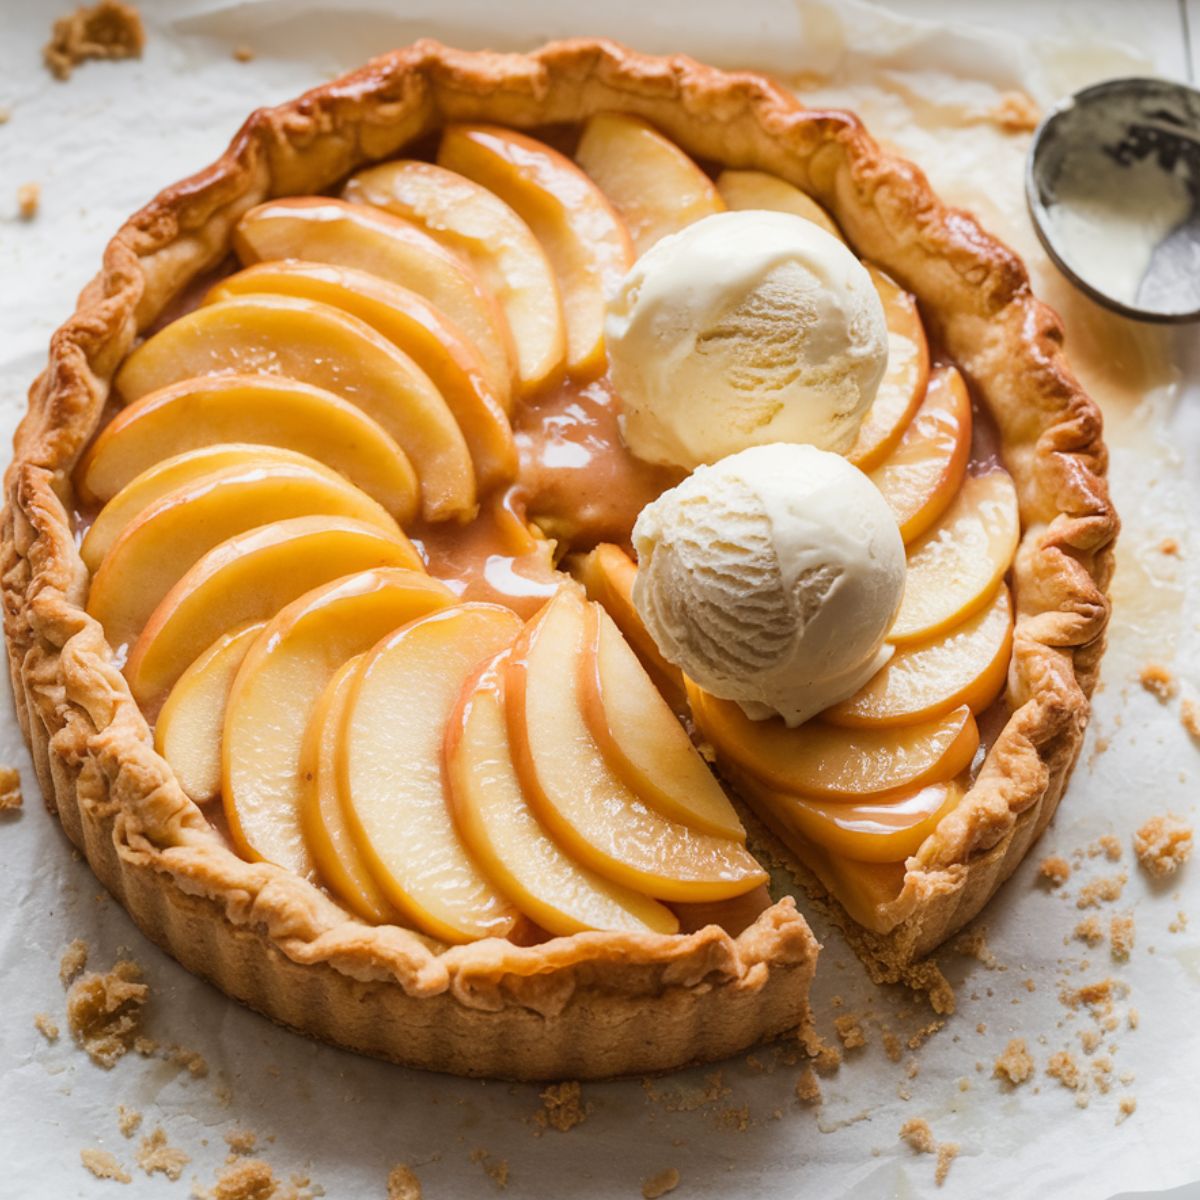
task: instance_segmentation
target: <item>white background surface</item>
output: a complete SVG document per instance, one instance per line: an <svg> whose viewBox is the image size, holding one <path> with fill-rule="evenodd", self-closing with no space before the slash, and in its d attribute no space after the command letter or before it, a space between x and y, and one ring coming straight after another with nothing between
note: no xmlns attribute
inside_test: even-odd
<svg viewBox="0 0 1200 1200"><path fill-rule="evenodd" d="M881 1053L881 1025L908 1035L930 1017L903 997L873 990L835 932L813 922L826 944L817 991L818 1024L829 1035L834 994L869 1017L870 1046L849 1056L816 1112L793 1100L798 1069L769 1052L722 1066L727 1096L699 1105L704 1070L655 1083L656 1101L637 1082L584 1087L590 1118L570 1133L533 1136L538 1089L414 1074L301 1040L226 1000L147 944L89 874L43 809L6 695L0 721L0 759L19 764L28 788L25 812L0 820L0 1197L187 1196L193 1178L211 1185L229 1129L251 1127L280 1175L303 1170L332 1197L384 1197L388 1167L405 1160L419 1173L427 1197L483 1198L496 1192L472 1150L509 1162L508 1197L637 1197L644 1177L671 1165L682 1173L677 1197L1102 1196L1200 1181L1200 1022L1200 861L1164 888L1147 886L1130 860L1129 835L1144 816L1172 809L1196 819L1200 752L1179 726L1177 704L1162 706L1135 685L1136 669L1151 658L1170 664L1194 695L1200 684L1200 548L1185 514L1200 511L1200 353L1183 361L1188 332L1139 334L1072 299L1034 251L1019 196L1020 141L962 117L1020 82L1044 102L1095 77L1146 70L1187 78L1184 9L1173 0L1049 5L1042 0L898 3L895 23L844 5L841 19L806 3L609 0L603 3L364 0L340 7L317 0L153 0L142 5L150 37L143 62L85 65L64 85L40 69L40 48L59 5L5 0L0 5L0 102L13 116L0 130L0 433L7 442L52 332L97 264L105 239L155 191L215 157L251 107L283 99L378 52L430 32L468 47L522 48L561 33L614 35L648 51L683 50L719 64L834 75L824 93L851 98L874 130L906 148L948 198L971 207L1029 256L1038 285L1067 310L1068 342L1109 419L1114 493L1124 518L1112 645L1086 751L1059 816L1038 852L1071 851L1108 832L1121 838L1130 882L1116 911L1135 913L1139 942L1127 966L1066 940L1079 916L1072 900L1037 889L1031 860L984 915L998 969L947 952L943 965L958 986L960 1013L917 1054L917 1077ZM211 1070L204 1080L134 1055L102 1073L64 1038L49 1047L33 1029L33 1014L46 1010L64 1026L57 958L72 937L85 937L102 969L127 947L150 981L149 1033L202 1051ZM1111 974L1128 982L1141 1026L1116 1034L1113 1070L1134 1077L1078 1110L1073 1096L1041 1073L1051 1052L1078 1045L1085 1018L1068 1019L1057 990ZM140 1109L194 1160L178 1184L140 1173L114 1119L117 1103ZM899 1124L917 1115L961 1152L939 1194L931 1161L897 1141ZM1039 1075L1012 1092L990 1077L992 1061L1012 1035L1027 1038ZM108 1147L135 1176L129 1187L93 1180L78 1164L82 1146ZM32 224L15 220L15 187L28 179L42 184L42 210ZM1007 30L1005 37L962 36L920 22L953 18ZM1200 4L1190 3L1192 58L1200 52ZM1117 1128L1117 1097L1134 1095L1138 1111ZM233 64L230 49L244 43L257 51L253 64ZM1178 561L1155 549L1167 534L1182 542ZM1190 907L1190 932L1171 935L1168 922ZM1111 864L1089 859L1081 877L1113 873Z"/></svg>

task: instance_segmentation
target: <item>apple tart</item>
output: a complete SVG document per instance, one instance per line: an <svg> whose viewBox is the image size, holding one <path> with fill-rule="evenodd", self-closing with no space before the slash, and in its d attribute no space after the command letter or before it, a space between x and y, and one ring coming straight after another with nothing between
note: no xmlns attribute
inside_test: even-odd
<svg viewBox="0 0 1200 1200"><path fill-rule="evenodd" d="M1080 746L1104 640L1116 518L1107 496L1099 413L1069 372L1058 319L1032 296L1022 263L964 214L941 205L916 167L883 153L849 114L809 111L767 79L575 40L523 55L460 52L422 41L280 107L255 112L217 163L160 195L118 231L32 389L9 472L3 534L6 629L17 709L47 802L97 874L151 939L232 996L311 1036L410 1065L479 1076L592 1078L659 1070L726 1055L803 1025L818 946L786 888L759 864L781 855L842 924L878 979L916 978L922 957L983 907L1051 819ZM607 299L642 252L692 222L725 209L783 210L822 224L867 264L889 323L889 370L849 454L890 504L907 550L908 580L889 663L857 694L794 729L707 694L663 657L633 605L632 522L682 474L637 460L622 444L602 337Z"/></svg>

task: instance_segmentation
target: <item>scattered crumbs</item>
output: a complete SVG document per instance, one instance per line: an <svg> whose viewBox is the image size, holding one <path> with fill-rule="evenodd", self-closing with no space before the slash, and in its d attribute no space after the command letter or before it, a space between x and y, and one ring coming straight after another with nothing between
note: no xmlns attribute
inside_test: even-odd
<svg viewBox="0 0 1200 1200"><path fill-rule="evenodd" d="M33 182L27 182L18 186L16 194L18 215L22 220L29 221L36 217L40 205L41 189L40 184ZM19 781L18 780L16 799L5 807L17 807L20 803Z"/></svg>
<svg viewBox="0 0 1200 1200"><path fill-rule="evenodd" d="M89 948L86 942L80 939L75 939L66 947L60 960L59 978L63 986L67 987L75 977L83 971L87 963Z"/></svg>
<svg viewBox="0 0 1200 1200"><path fill-rule="evenodd" d="M836 1072L840 1067L842 1060L841 1051L835 1046L826 1042L810 1027L806 1026L800 1033L800 1042L812 1061L817 1074L824 1076Z"/></svg>
<svg viewBox="0 0 1200 1200"><path fill-rule="evenodd" d="M232 58L239 63L251 63L256 57L256 53L252 47L243 44L236 47L232 52Z"/></svg>
<svg viewBox="0 0 1200 1200"><path fill-rule="evenodd" d="M969 1077L963 1076L958 1081L958 1090L961 1092L966 1092L970 1090L971 1084Z"/></svg>
<svg viewBox="0 0 1200 1200"><path fill-rule="evenodd" d="M14 767L0 766L0 812L16 810L23 804L19 772ZM22 189L18 189L18 208L21 216L27 219L33 215L37 207L37 197L36 192L33 201L34 212L26 213L22 193ZM37 185L25 185L26 188L32 186L36 189Z"/></svg>
<svg viewBox="0 0 1200 1200"><path fill-rule="evenodd" d="M1140 1019L1139 1009L1132 1007L1128 1010L1127 1017L1127 1022L1128 1026L1131 1030L1135 1030L1139 1027Z"/></svg>
<svg viewBox="0 0 1200 1200"><path fill-rule="evenodd" d="M1023 986L1027 992L1032 993L1036 991L1036 985L1033 977L1028 977L1023 982Z"/></svg>
<svg viewBox="0 0 1200 1200"><path fill-rule="evenodd" d="M923 1118L911 1118L901 1126L899 1135L915 1152L931 1154L935 1153L937 1144L928 1122Z"/></svg>
<svg viewBox="0 0 1200 1200"><path fill-rule="evenodd" d="M935 1173L935 1182L938 1187L943 1185L948 1175L951 1166L959 1151L959 1146L955 1143L944 1142L938 1145Z"/></svg>
<svg viewBox="0 0 1200 1200"><path fill-rule="evenodd" d="M731 1106L722 1110L717 1118L720 1125L740 1133L745 1131L750 1125L750 1112L748 1103L738 1106Z"/></svg>
<svg viewBox="0 0 1200 1200"><path fill-rule="evenodd" d="M1118 1106L1118 1112L1115 1123L1119 1125L1121 1124L1136 1111L1136 1099L1131 1096L1125 1096L1120 1099Z"/></svg>
<svg viewBox="0 0 1200 1200"><path fill-rule="evenodd" d="M542 1107L535 1112L533 1120L540 1129L552 1128L560 1132L566 1132L583 1122L587 1115L587 1109L581 1102L581 1085L576 1081L569 1081L550 1086L540 1093Z"/></svg>
<svg viewBox="0 0 1200 1200"><path fill-rule="evenodd" d="M133 1045L149 990L146 984L142 983L140 966L129 960L121 960L106 974L91 972L82 975L71 984L67 996L67 1018L69 1027L75 1039L97 1065L109 1070Z"/></svg>
<svg viewBox="0 0 1200 1200"><path fill-rule="evenodd" d="M1103 903L1114 902L1120 898L1129 877L1124 871L1116 875L1098 878L1088 883L1081 888L1076 901L1076 907L1082 909L1097 907Z"/></svg>
<svg viewBox="0 0 1200 1200"><path fill-rule="evenodd" d="M976 1026L976 1033L980 1035L986 1034L987 1029L987 1025L983 1022L979 1022Z"/></svg>
<svg viewBox="0 0 1200 1200"><path fill-rule="evenodd" d="M1149 663L1143 666L1139 674L1139 680L1143 688L1155 696L1160 702L1165 703L1174 697L1178 691L1178 683L1168 669L1160 663Z"/></svg>
<svg viewBox="0 0 1200 1200"><path fill-rule="evenodd" d="M1110 943L1112 958L1121 961L1128 959L1134 945L1135 935L1135 925L1133 915L1129 913L1113 916L1110 925Z"/></svg>
<svg viewBox="0 0 1200 1200"><path fill-rule="evenodd" d="M886 1030L882 1036L883 1045L887 1058L893 1062L899 1062L903 1054L903 1047L900 1038L890 1030Z"/></svg>
<svg viewBox="0 0 1200 1200"><path fill-rule="evenodd" d="M179 1179L185 1166L190 1162L190 1156L182 1150L171 1146L167 1141L165 1132L160 1125L154 1129L152 1133L142 1139L137 1155L138 1164L148 1176L159 1172L174 1182Z"/></svg>
<svg viewBox="0 0 1200 1200"><path fill-rule="evenodd" d="M192 1077L201 1078L207 1076L209 1067L206 1060L200 1052L177 1045L172 1045L166 1051L164 1057L170 1062L187 1070Z"/></svg>
<svg viewBox="0 0 1200 1200"><path fill-rule="evenodd" d="M1180 552L1180 548L1178 540L1173 537L1166 537L1160 543L1158 548L1160 553L1170 556L1179 556Z"/></svg>
<svg viewBox="0 0 1200 1200"><path fill-rule="evenodd" d="M58 1040L61 1033L57 1024L46 1012L40 1012L34 1015L33 1023L35 1028L47 1041L52 1043Z"/></svg>
<svg viewBox="0 0 1200 1200"><path fill-rule="evenodd" d="M985 113L985 117L1006 133L1032 132L1038 125L1041 114L1034 100L1025 92L1014 90L1002 93L995 104Z"/></svg>
<svg viewBox="0 0 1200 1200"><path fill-rule="evenodd" d="M909 1061L906 1070L906 1076L910 1079L914 1079L920 1074L920 1063L914 1058Z"/></svg>
<svg viewBox="0 0 1200 1200"><path fill-rule="evenodd" d="M659 1090L652 1079L646 1078L642 1080L643 1091L651 1102L660 1103L667 1112L691 1111L716 1102L730 1095L732 1090L724 1083L722 1071L718 1070L706 1075L701 1089L679 1084Z"/></svg>
<svg viewBox="0 0 1200 1200"><path fill-rule="evenodd" d="M125 1184L131 1183L131 1175L120 1166L119 1162L111 1152L97 1148L85 1148L80 1151L81 1164L98 1180L110 1180Z"/></svg>
<svg viewBox="0 0 1200 1200"><path fill-rule="evenodd" d="M159 1044L157 1040L147 1036L141 1035L134 1039L133 1048L137 1053L143 1057L151 1057L158 1053L159 1048Z"/></svg>
<svg viewBox="0 0 1200 1200"><path fill-rule="evenodd" d="M1085 1053L1089 1055L1093 1054L1100 1044L1102 1040L1100 1033L1094 1030L1084 1030L1079 1033L1080 1041Z"/></svg>
<svg viewBox="0 0 1200 1200"><path fill-rule="evenodd" d="M82 6L54 22L50 40L43 49L43 61L53 76L60 81L67 80L75 67L90 59L115 60L140 57L146 39L138 8L113 0L102 0L92 7Z"/></svg>
<svg viewBox="0 0 1200 1200"><path fill-rule="evenodd" d="M1074 938L1091 946L1099 945L1104 939L1104 932L1100 920L1094 916L1089 916L1076 924L1073 934Z"/></svg>
<svg viewBox="0 0 1200 1200"><path fill-rule="evenodd" d="M861 1048L867 1044L867 1038L858 1015L852 1014L847 1014L834 1019L834 1024L837 1035L846 1050Z"/></svg>
<svg viewBox="0 0 1200 1200"><path fill-rule="evenodd" d="M1200 702L1188 697L1181 703L1180 718L1184 728L1191 737L1200 740Z"/></svg>
<svg viewBox="0 0 1200 1200"><path fill-rule="evenodd" d="M391 1168L387 1180L387 1200L421 1200L422 1192L420 1181L407 1164L398 1163Z"/></svg>
<svg viewBox="0 0 1200 1200"><path fill-rule="evenodd" d="M273 1200L278 1194L279 1182L269 1164L259 1159L242 1160L218 1172L215 1187L210 1190L193 1189L193 1200Z"/></svg>
<svg viewBox="0 0 1200 1200"><path fill-rule="evenodd" d="M938 1019L930 1022L911 1035L906 1043L910 1050L918 1050L927 1040L944 1027L946 1021Z"/></svg>
<svg viewBox="0 0 1200 1200"><path fill-rule="evenodd" d="M997 1057L993 1065L993 1075L1014 1087L1023 1083L1030 1078L1034 1071L1034 1062L1027 1049L1024 1038L1012 1038L1002 1054Z"/></svg>
<svg viewBox="0 0 1200 1200"><path fill-rule="evenodd" d="M811 1066L807 1065L803 1068L795 1086L795 1094L797 1099L801 1104L810 1106L822 1103L822 1094L819 1082Z"/></svg>
<svg viewBox="0 0 1200 1200"><path fill-rule="evenodd" d="M117 1112L117 1122L120 1132L127 1138L131 1138L142 1124L143 1116L141 1112L133 1108L129 1108L124 1105L118 1105Z"/></svg>
<svg viewBox="0 0 1200 1200"><path fill-rule="evenodd" d="M11 117L11 109L6 106L0 106L0 125L7 124Z"/></svg>
<svg viewBox="0 0 1200 1200"><path fill-rule="evenodd" d="M1179 910L1175 918L1168 926L1168 931L1172 933L1182 933L1187 929L1188 923L1188 916L1183 910Z"/></svg>
<svg viewBox="0 0 1200 1200"><path fill-rule="evenodd" d="M1175 872L1190 857L1193 846L1193 828L1178 817L1169 814L1154 817L1143 824L1134 835L1134 849L1140 865L1147 873L1156 878L1163 878Z"/></svg>
<svg viewBox="0 0 1200 1200"><path fill-rule="evenodd" d="M1000 969L1002 965L987 945L986 936L986 929L980 928L959 935L952 944L952 950L962 956L974 958L990 970Z"/></svg>
<svg viewBox="0 0 1200 1200"><path fill-rule="evenodd" d="M1108 834L1102 836L1089 846L1087 850L1088 857L1097 857L1102 854L1110 861L1119 861L1122 856L1122 848L1119 840L1115 835Z"/></svg>
<svg viewBox="0 0 1200 1200"><path fill-rule="evenodd" d="M495 1159L484 1148L474 1148L468 1155L470 1161L481 1165L483 1170L498 1190L503 1190L508 1186L509 1166L507 1159Z"/></svg>
<svg viewBox="0 0 1200 1200"><path fill-rule="evenodd" d="M1070 878L1071 870L1070 866L1066 859L1060 856L1055 855L1044 858L1039 865L1039 878L1047 883L1052 887L1059 887Z"/></svg>
<svg viewBox="0 0 1200 1200"><path fill-rule="evenodd" d="M230 1151L232 1156L244 1156L253 1154L257 1146L257 1136L253 1131L246 1129L234 1129L224 1134L224 1139Z"/></svg>
<svg viewBox="0 0 1200 1200"><path fill-rule="evenodd" d="M645 1179L642 1185L642 1192L643 1200L655 1200L675 1190L680 1182L680 1173L676 1168L672 1167L663 1170Z"/></svg>
<svg viewBox="0 0 1200 1200"><path fill-rule="evenodd" d="M1068 1051L1062 1050L1052 1054L1046 1068L1046 1074L1057 1080L1066 1088L1077 1091L1085 1084L1076 1060Z"/></svg>
<svg viewBox="0 0 1200 1200"><path fill-rule="evenodd" d="M1120 985L1112 979L1105 979L1073 989L1064 989L1060 994L1061 1001L1072 1009L1082 1005L1094 1009L1110 1005Z"/></svg>

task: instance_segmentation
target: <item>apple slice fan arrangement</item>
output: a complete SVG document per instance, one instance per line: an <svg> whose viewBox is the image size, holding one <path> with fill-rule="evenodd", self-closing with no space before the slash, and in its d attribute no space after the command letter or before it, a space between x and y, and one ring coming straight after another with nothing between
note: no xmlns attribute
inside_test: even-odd
<svg viewBox="0 0 1200 1200"><path fill-rule="evenodd" d="M768 79L576 40L523 56L457 52L425 41L248 121L220 161L160 195L121 229L52 348L16 440L3 533L6 630L18 709L47 801L100 878L152 939L231 995L308 1035L419 1067L513 1078L602 1077L710 1060L803 1027L819 948L802 914L809 903L832 915L877 980L922 982L922 958L981 909L1051 819L1079 748L1103 643L1115 516L1108 502L1098 414L1065 363L1057 318L1031 296L1023 264L964 213L943 208L917 168L883 153L851 114L808 111Z"/></svg>

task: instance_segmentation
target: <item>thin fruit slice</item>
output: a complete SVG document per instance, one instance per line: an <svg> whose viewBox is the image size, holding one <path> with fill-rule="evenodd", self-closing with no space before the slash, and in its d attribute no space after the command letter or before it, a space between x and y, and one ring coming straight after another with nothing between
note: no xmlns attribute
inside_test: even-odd
<svg viewBox="0 0 1200 1200"><path fill-rule="evenodd" d="M317 463L259 463L215 471L161 497L124 529L92 578L86 610L101 623L113 647L134 641L168 592L203 555L224 541L251 528L285 519L318 514L348 517L371 524L397 539L403 536L390 516L364 493Z"/></svg>
<svg viewBox="0 0 1200 1200"><path fill-rule="evenodd" d="M417 509L419 482L406 454L384 429L360 409L328 391L294 380L261 375L230 375L188 379L153 392L122 410L98 435L75 473L76 490L84 504L106 503L139 474L163 459L212 445L234 443L281 447L316 458L352 481L384 506L403 525L410 523Z"/></svg>
<svg viewBox="0 0 1200 1200"><path fill-rule="evenodd" d="M682 672L663 657L644 624L633 602L632 592L638 566L620 547L610 543L601 543L588 553L568 558L565 563L571 573L584 587L589 598L603 606L635 653L670 706L677 713L685 713L687 709Z"/></svg>
<svg viewBox="0 0 1200 1200"><path fill-rule="evenodd" d="M444 132L438 152L438 163L485 186L512 207L534 232L556 273L566 324L569 372L580 377L594 377L604 370L603 327L608 296L613 295L636 257L628 233L597 186L569 160L545 144L515 131L487 125L449 125Z"/></svg>
<svg viewBox="0 0 1200 1200"><path fill-rule="evenodd" d="M122 533L146 510L163 497L183 487L227 468L253 467L260 464L286 463L311 468L323 474L329 470L318 460L295 452L267 446L228 444L219 444L185 452L153 464L133 479L104 506L91 525L80 546L80 555L85 565L94 572Z"/></svg>
<svg viewBox="0 0 1200 1200"><path fill-rule="evenodd" d="M227 707L222 746L222 795L231 839L239 853L251 861L270 861L306 877L314 866L300 826L300 751L314 706L337 668L401 625L454 603L453 593L440 582L417 572L392 567L358 573L317 588L291 603L271 620L252 646L234 680Z"/></svg>
<svg viewBox="0 0 1200 1200"><path fill-rule="evenodd" d="M968 477L949 508L924 536L909 546L905 592L899 614L887 638L900 646L927 640L961 623L989 602L1013 560L1020 537L1020 521L1016 491L1010 476L1001 468L982 475Z"/></svg>
<svg viewBox="0 0 1200 1200"><path fill-rule="evenodd" d="M462 331L420 294L367 272L328 264L292 261L254 265L221 281L207 294L206 304L242 295L279 294L326 303L361 319L407 354L426 374L444 398L470 449L481 491L514 478L517 467L516 450L507 416L510 394L492 391L481 356Z"/></svg>
<svg viewBox="0 0 1200 1200"><path fill-rule="evenodd" d="M740 842L699 833L654 812L626 787L605 760L582 716L578 671L571 669L585 649L585 600L574 587L564 587L518 638L505 671L506 708L511 749L524 792L538 819L565 850L582 863L608 879L658 899L685 901L716 900L738 895L766 882L766 875Z"/></svg>
<svg viewBox="0 0 1200 1200"><path fill-rule="evenodd" d="M927 339L914 297L899 287L874 267L866 264L883 306L889 338L887 369L860 428L854 445L846 457L863 472L873 471L894 451L913 419L924 398L929 381L930 363Z"/></svg>
<svg viewBox="0 0 1200 1200"><path fill-rule="evenodd" d="M581 704L587 726L611 768L642 801L663 816L704 833L744 842L746 833L729 799L607 612L598 603L587 604L585 648L579 660Z"/></svg>
<svg viewBox="0 0 1200 1200"><path fill-rule="evenodd" d="M894 450L869 476L894 512L903 539L908 544L925 532L949 506L963 482L970 452L972 428L972 416L969 395L959 372L954 367L940 367L932 373L923 403Z"/></svg>
<svg viewBox="0 0 1200 1200"><path fill-rule="evenodd" d="M492 389L507 397L515 378L515 351L504 314L471 265L416 226L381 210L328 197L294 197L269 201L245 213L234 232L234 248L243 264L292 259L358 268L418 292L460 328L481 353Z"/></svg>
<svg viewBox="0 0 1200 1200"><path fill-rule="evenodd" d="M534 922L551 933L564 936L589 930L616 930L675 933L680 925L670 909L645 896L606 880L570 858L547 835L528 807L510 752L503 695L503 663L508 651L489 663L464 689L447 726L444 753L449 802L459 834L485 874Z"/></svg>
<svg viewBox="0 0 1200 1200"><path fill-rule="evenodd" d="M643 119L623 114L606 112L593 115L584 125L574 160L601 189L627 228L639 256L644 253L657 241L706 216L726 210L726 206L712 182L687 154Z"/></svg>
<svg viewBox="0 0 1200 1200"><path fill-rule="evenodd" d="M838 239L843 240L840 230L824 209L800 189L777 176L758 171L729 169L722 172L717 178L716 187L726 206L731 210L758 209L772 211L788 212L813 222Z"/></svg>
<svg viewBox="0 0 1200 1200"><path fill-rule="evenodd" d="M688 681L688 693L698 726L723 760L769 787L795 794L833 800L851 800L950 779L968 766L979 744L979 733L970 709L965 705L934 721L892 729L849 730L814 721L789 729L781 719L750 720L735 702L715 698Z"/></svg>
<svg viewBox="0 0 1200 1200"><path fill-rule="evenodd" d="M424 566L414 547L402 533L386 531L351 518L320 514L284 520L246 530L217 545L197 561L159 603L131 649L125 670L131 691L144 710L152 711L196 654L226 630L252 620L266 621L296 598L333 579L375 567L401 567L423 572Z"/></svg>
<svg viewBox="0 0 1200 1200"><path fill-rule="evenodd" d="M520 618L497 605L467 603L428 616L392 633L367 654L354 680L343 723L337 766L345 813L356 843L382 892L423 932L452 944L508 935L518 918L509 901L482 875L458 837L447 806L442 759L447 723L460 693L480 663L505 649L521 630Z"/></svg>
<svg viewBox="0 0 1200 1200"><path fill-rule="evenodd" d="M170 323L134 351L117 374L116 387L125 400L130 402L179 380L208 375L256 372L295 378L336 393L371 416L403 447L419 474L424 514L430 519L472 516L476 501L475 477L468 448L448 405L426 375L407 355L361 320L332 306L285 296L242 296L199 308Z"/></svg>
<svg viewBox="0 0 1200 1200"><path fill-rule="evenodd" d="M374 880L353 839L346 821L337 777L336 758L346 708L355 672L362 661L361 655L351 659L335 672L314 706L301 747L299 765L301 784L300 819L303 836L323 883L358 916L373 923L402 923L401 914L390 904Z"/></svg>
<svg viewBox="0 0 1200 1200"><path fill-rule="evenodd" d="M172 768L183 790L196 804L211 801L219 794L221 782L221 741L227 702L234 678L253 641L265 626L265 622L253 622L223 634L184 671L174 686L155 723L155 747Z"/></svg>
<svg viewBox="0 0 1200 1200"><path fill-rule="evenodd" d="M1011 655L1013 622L1009 590L1002 584L989 605L943 635L899 649L880 672L856 695L820 714L823 720L846 727L911 724L936 718L965 703L978 715L994 701L1004 685Z"/></svg>
<svg viewBox="0 0 1200 1200"><path fill-rule="evenodd" d="M953 810L963 795L962 788L954 781L926 785L900 795L879 799L865 799L847 803L797 796L764 788L749 781L744 792L748 801L758 810L766 809L777 822L794 829L803 837L827 850L859 862L900 862L915 853L944 816Z"/></svg>
<svg viewBox="0 0 1200 1200"><path fill-rule="evenodd" d="M415 160L402 160L373 167L353 175L342 192L345 200L373 205L417 224L433 237L469 260L502 307L513 337L522 392L526 395L559 378L566 360L566 334L557 282L543 249L525 222L498 197L469 179L436 165Z"/></svg>

